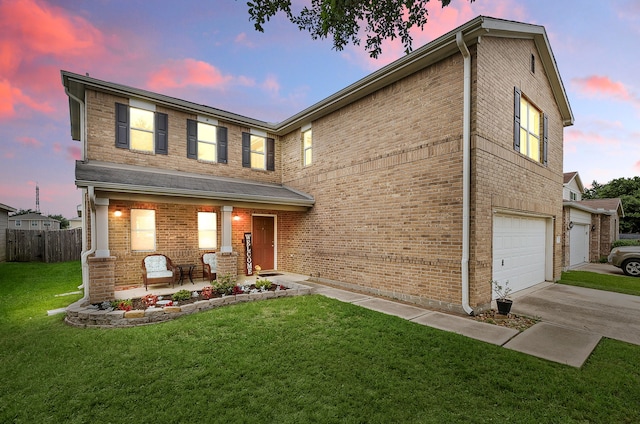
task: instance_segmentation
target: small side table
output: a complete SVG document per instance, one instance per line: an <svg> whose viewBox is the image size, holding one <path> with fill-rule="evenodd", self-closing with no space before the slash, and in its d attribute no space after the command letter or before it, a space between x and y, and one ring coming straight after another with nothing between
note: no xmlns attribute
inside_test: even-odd
<svg viewBox="0 0 640 424"><path fill-rule="evenodd" d="M188 276L192 284L195 284L193 280L193 272L196 266L196 264L179 264L175 266L177 266L180 272L178 283L182 286L185 276L189 275Z"/></svg>

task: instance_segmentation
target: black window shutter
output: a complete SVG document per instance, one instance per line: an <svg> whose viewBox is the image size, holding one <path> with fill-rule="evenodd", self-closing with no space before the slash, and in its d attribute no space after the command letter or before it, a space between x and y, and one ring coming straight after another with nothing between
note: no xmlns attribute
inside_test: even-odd
<svg viewBox="0 0 640 424"><path fill-rule="evenodd" d="M168 153L168 114L155 112L155 153L167 155Z"/></svg>
<svg viewBox="0 0 640 424"><path fill-rule="evenodd" d="M249 133L242 132L242 166L251 168L251 160L250 147L251 137Z"/></svg>
<svg viewBox="0 0 640 424"><path fill-rule="evenodd" d="M187 119L187 158L193 159L197 159L197 122L193 120Z"/></svg>
<svg viewBox="0 0 640 424"><path fill-rule="evenodd" d="M115 143L117 148L122 148L129 149L129 109L128 105L116 103L116 139Z"/></svg>
<svg viewBox="0 0 640 424"><path fill-rule="evenodd" d="M520 150L520 106L521 92L518 87L514 87L514 149L519 152Z"/></svg>
<svg viewBox="0 0 640 424"><path fill-rule="evenodd" d="M543 132L542 155L543 164L547 166L548 160L548 116L545 114L543 114Z"/></svg>
<svg viewBox="0 0 640 424"><path fill-rule="evenodd" d="M227 127L217 127L217 162L227 164Z"/></svg>
<svg viewBox="0 0 640 424"><path fill-rule="evenodd" d="M275 140L272 138L267 138L267 146L266 144L267 150L267 160L266 169L269 171L275 171Z"/></svg>

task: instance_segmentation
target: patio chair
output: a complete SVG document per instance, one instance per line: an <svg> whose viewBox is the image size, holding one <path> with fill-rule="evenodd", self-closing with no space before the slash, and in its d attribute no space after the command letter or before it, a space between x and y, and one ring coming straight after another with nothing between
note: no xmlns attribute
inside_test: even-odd
<svg viewBox="0 0 640 424"><path fill-rule="evenodd" d="M176 268L173 264L170 258L162 254L152 254L145 257L142 261L142 267L143 271L142 276L146 291L148 289L148 285L159 284L170 284L175 285L176 275Z"/></svg>
<svg viewBox="0 0 640 424"><path fill-rule="evenodd" d="M202 255L201 260L203 267L203 280L206 276L209 280L210 283L217 278L217 259L216 252L207 252Z"/></svg>

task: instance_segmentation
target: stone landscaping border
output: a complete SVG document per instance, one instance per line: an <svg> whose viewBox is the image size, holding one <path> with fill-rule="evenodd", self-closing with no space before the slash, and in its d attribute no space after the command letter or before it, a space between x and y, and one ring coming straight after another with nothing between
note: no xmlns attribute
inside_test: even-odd
<svg viewBox="0 0 640 424"><path fill-rule="evenodd" d="M197 302L180 306L169 306L160 308L152 307L145 310L133 310L129 311L117 310L110 311L100 310L91 305L83 305L83 299L71 305L66 309L65 324L81 328L122 328L153 324L168 321L183 316L219 307L238 303L270 299L275 298L307 295L313 292L312 288L298 283L286 282L277 284L285 286L287 290L261 292L226 296Z"/></svg>

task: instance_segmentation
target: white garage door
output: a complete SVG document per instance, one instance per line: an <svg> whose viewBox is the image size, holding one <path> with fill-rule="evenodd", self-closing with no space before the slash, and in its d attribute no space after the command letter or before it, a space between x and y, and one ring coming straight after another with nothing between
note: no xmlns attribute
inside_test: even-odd
<svg viewBox="0 0 640 424"><path fill-rule="evenodd" d="M589 240L588 235L590 226L581 224L574 224L570 231L570 266L572 266L588 262L589 250Z"/></svg>
<svg viewBox="0 0 640 424"><path fill-rule="evenodd" d="M509 281L509 286L515 292L545 281L545 269L546 223L545 219L520 216L495 215L493 229L493 279L502 282Z"/></svg>

